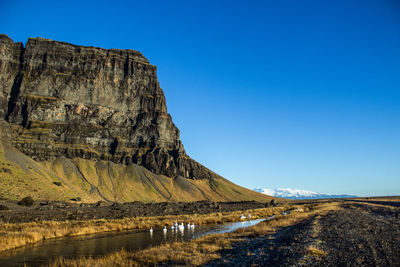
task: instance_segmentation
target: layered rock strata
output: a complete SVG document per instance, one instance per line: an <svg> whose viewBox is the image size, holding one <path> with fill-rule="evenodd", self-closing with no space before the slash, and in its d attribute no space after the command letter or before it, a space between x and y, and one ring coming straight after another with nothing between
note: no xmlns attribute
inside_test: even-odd
<svg viewBox="0 0 400 267"><path fill-rule="evenodd" d="M117 163L129 164L133 163L143 166L154 173L174 177L178 175L193 179L209 179L216 175L205 167L188 157L179 138L179 132L167 111L165 96L157 80L156 69L140 52L132 50L107 49L79 46L41 38L30 38L24 47L22 43L15 43L5 35L0 35L0 118L3 119L2 127L9 127L10 133L13 145L25 154L38 161L51 160L61 156L97 160L107 160Z"/></svg>

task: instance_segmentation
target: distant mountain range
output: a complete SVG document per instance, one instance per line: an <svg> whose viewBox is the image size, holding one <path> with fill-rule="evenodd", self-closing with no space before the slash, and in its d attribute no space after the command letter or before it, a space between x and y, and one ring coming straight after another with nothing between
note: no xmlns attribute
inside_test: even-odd
<svg viewBox="0 0 400 267"><path fill-rule="evenodd" d="M277 197L291 199L313 199L334 198L344 198L357 197L359 196L352 195L348 195L344 194L338 195L323 194L310 191L296 189L288 188L269 189L258 187L254 189L254 190L261 193L272 196Z"/></svg>

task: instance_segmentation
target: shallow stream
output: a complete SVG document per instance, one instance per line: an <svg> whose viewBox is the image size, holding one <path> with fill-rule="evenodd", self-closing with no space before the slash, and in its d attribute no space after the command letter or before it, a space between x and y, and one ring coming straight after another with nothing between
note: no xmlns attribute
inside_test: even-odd
<svg viewBox="0 0 400 267"><path fill-rule="evenodd" d="M166 233L161 229L154 229L152 234L147 230L139 230L120 232L105 233L73 237L67 237L40 242L41 243L16 249L0 254L0 266L38 266L47 265L49 261L53 260L61 256L65 258L92 257L99 257L109 253L121 250L130 251L140 250L149 247L159 245L165 243L170 243L178 241L186 241L206 235L216 233L224 233L233 231L239 228L248 227L258 223L265 219L259 219L243 222L227 223L220 225L211 225L197 226L193 229L185 227L183 231L176 231L169 228Z"/></svg>

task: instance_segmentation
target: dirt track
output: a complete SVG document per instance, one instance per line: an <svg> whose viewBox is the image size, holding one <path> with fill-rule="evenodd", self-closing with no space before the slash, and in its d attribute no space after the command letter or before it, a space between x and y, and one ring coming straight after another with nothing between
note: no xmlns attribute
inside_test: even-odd
<svg viewBox="0 0 400 267"><path fill-rule="evenodd" d="M208 263L204 266L289 266L296 265L302 259L306 249L306 244L311 241L310 237L311 227L310 221L306 221L283 229L274 235L271 236L255 238L246 240L246 241L234 244L233 249L229 250L225 250L221 252L222 258Z"/></svg>
<svg viewBox="0 0 400 267"><path fill-rule="evenodd" d="M313 217L296 225L282 229L274 235L251 239L234 244L233 249L221 251L221 258L205 265L208 266L339 266L400 266L400 208L366 205L361 203L343 204L344 210L332 211L325 215ZM310 247L316 249L311 251Z"/></svg>
<svg viewBox="0 0 400 267"><path fill-rule="evenodd" d="M367 206L350 207L345 210L329 214L321 219L321 224L322 228L319 237L321 241L321 248L328 253L323 259L324 265L331 266L335 266L339 265L344 266L399 266L400 262L400 223L398 219L398 210L397 212L387 208L375 208Z"/></svg>

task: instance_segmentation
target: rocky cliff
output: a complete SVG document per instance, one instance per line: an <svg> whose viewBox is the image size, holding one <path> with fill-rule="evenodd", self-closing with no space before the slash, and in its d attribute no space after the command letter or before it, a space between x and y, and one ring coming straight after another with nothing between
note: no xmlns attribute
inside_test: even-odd
<svg viewBox="0 0 400 267"><path fill-rule="evenodd" d="M179 132L167 111L165 96L157 80L156 69L140 52L132 50L105 49L93 47L86 47L40 38L30 38L26 44L15 43L5 35L0 35L0 117L8 123L13 146L28 156L39 161L49 161L61 156L94 160L106 160L127 165L134 163L146 168L154 173L174 177L178 175L193 179L211 179L215 174L187 156L179 137Z"/></svg>
<svg viewBox="0 0 400 267"><path fill-rule="evenodd" d="M156 69L141 53L131 50L106 49L79 46L40 38L30 38L26 44L16 43L5 35L0 35L0 198L19 199L28 195L36 199L69 200L88 202L105 201L119 202L142 201L231 201L246 200L269 201L270 197L236 185L212 172L187 156L179 137L179 132L167 111L165 98L157 80Z"/></svg>

